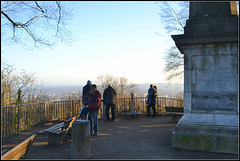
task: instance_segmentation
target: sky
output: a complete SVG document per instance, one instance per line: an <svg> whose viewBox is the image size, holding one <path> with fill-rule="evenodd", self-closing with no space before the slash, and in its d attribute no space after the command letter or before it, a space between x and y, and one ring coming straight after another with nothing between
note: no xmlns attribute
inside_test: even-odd
<svg viewBox="0 0 240 161"><path fill-rule="evenodd" d="M115 1L111 2L107 1L103 2L95 1L67 1L68 7L72 8L74 13L71 21L68 21L68 28L75 37L71 46L62 43L58 44L52 49L42 49L33 52L25 49L21 46L16 44L9 46L2 46L1 58L3 62L12 65L16 68L25 70L26 73L36 73L39 83L46 85L85 85L88 79L95 83L97 76L104 75L111 75L117 77L125 76L130 83L140 84L143 83L167 83L166 79L166 75L163 71L165 62L164 57L164 53L174 42L169 34L164 30L159 17L159 8L154 1Z"/></svg>

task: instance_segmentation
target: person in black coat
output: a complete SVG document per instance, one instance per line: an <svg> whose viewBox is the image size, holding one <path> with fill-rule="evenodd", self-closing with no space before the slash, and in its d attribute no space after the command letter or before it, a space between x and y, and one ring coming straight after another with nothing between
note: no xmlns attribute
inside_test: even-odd
<svg viewBox="0 0 240 161"><path fill-rule="evenodd" d="M91 89L92 83L90 80L88 80L86 85L83 87L82 94L82 102L84 105L85 107L87 105L86 98L86 97L88 93Z"/></svg>
<svg viewBox="0 0 240 161"><path fill-rule="evenodd" d="M111 121L114 121L115 117L115 111L116 97L116 93L115 88L114 90L110 84L109 83L108 88L105 89L103 95L103 102L106 106L106 115L107 121L111 120L109 118L109 110L111 106L111 112L112 116Z"/></svg>

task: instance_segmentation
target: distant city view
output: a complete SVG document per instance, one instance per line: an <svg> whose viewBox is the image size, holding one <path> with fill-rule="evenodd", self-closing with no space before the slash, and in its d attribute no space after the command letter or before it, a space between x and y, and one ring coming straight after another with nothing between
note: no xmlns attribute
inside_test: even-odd
<svg viewBox="0 0 240 161"><path fill-rule="evenodd" d="M46 92L45 94L52 100L59 101L64 99L64 101L67 97L72 98L73 96L77 98L81 99L83 86L46 86L44 88ZM163 97L174 98L178 98L183 95L183 84L178 84L160 83L156 83L153 85L156 85L158 89L158 96ZM147 94L148 89L150 85L151 84L136 84L137 93L135 93L135 96L141 97L145 97Z"/></svg>

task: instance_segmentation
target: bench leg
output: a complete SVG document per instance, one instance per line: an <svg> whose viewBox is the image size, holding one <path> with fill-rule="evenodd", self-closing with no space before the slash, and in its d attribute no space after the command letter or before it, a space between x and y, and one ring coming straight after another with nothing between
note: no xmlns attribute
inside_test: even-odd
<svg viewBox="0 0 240 161"><path fill-rule="evenodd" d="M48 145L57 144L55 145L60 145L64 136L63 132L62 134L56 134L48 133Z"/></svg>

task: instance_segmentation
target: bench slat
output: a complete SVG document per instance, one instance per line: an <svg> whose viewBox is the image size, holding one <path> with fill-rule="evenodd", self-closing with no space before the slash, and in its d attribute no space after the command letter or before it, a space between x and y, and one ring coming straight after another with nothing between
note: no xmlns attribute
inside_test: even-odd
<svg viewBox="0 0 240 161"><path fill-rule="evenodd" d="M77 116L74 117L69 119L64 122L71 122L73 118L74 120L75 117Z"/></svg>
<svg viewBox="0 0 240 161"><path fill-rule="evenodd" d="M35 134L33 135L32 136L28 138L24 141L6 153L2 156L1 155L1 160L3 160L16 159L14 160L21 158L27 151L33 142L34 138L35 140L36 134Z"/></svg>
<svg viewBox="0 0 240 161"><path fill-rule="evenodd" d="M62 126L58 126L51 129L45 131L49 132L56 131L56 130L60 130L62 127Z"/></svg>
<svg viewBox="0 0 240 161"><path fill-rule="evenodd" d="M55 131L57 128L57 130L61 128L64 124L64 123L65 122L61 123L52 127L49 128L45 130L42 131L44 132L48 132Z"/></svg>
<svg viewBox="0 0 240 161"><path fill-rule="evenodd" d="M48 133L49 133L62 134L60 133L65 132L61 130L61 128L57 129L51 131L48 131Z"/></svg>
<svg viewBox="0 0 240 161"><path fill-rule="evenodd" d="M25 147L16 153L12 153L12 155L10 155L8 159L13 160L17 160L21 158L21 156L23 156L26 152L28 147L27 146Z"/></svg>

